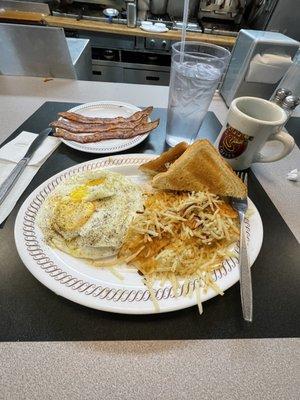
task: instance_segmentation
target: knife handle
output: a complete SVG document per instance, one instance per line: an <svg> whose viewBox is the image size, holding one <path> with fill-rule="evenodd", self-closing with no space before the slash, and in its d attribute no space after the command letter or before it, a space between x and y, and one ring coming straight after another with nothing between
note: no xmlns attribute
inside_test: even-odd
<svg viewBox="0 0 300 400"><path fill-rule="evenodd" d="M22 173L29 161L29 159L27 158L22 158L17 164L9 175L0 186L0 205L1 205Z"/></svg>
<svg viewBox="0 0 300 400"><path fill-rule="evenodd" d="M244 218L244 213L239 211L240 225L240 251L239 255L240 273L240 287L243 316L246 321L252 322L253 314L253 304L252 285L251 272L249 260L248 256L246 238Z"/></svg>

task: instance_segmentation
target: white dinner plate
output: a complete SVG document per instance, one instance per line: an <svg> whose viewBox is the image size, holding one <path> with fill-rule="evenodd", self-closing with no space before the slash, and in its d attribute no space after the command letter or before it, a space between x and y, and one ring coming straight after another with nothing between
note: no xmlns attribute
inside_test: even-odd
<svg viewBox="0 0 300 400"><path fill-rule="evenodd" d="M168 31L170 30L166 27L157 27L153 25L151 26L142 26L141 24L140 28L145 31L149 32L158 33L163 33Z"/></svg>
<svg viewBox="0 0 300 400"><path fill-rule="evenodd" d="M90 117L106 118L125 117L129 117L134 113L141 110L141 109L133 105L127 103L114 101L100 101L98 102L86 103L68 110L70 112L75 112L82 115ZM127 150L139 144L147 138L150 132L144 134L135 136L135 137L127 139L112 139L91 143L80 143L69 140L61 139L63 143L72 148L85 152L99 154L109 154ZM148 121L151 121L149 117Z"/></svg>
<svg viewBox="0 0 300 400"><path fill-rule="evenodd" d="M125 175L137 183L144 183L147 179L145 175L137 169L139 165L155 157L153 155L139 154L132 154L107 157L86 162L67 169L57 174L46 181L30 194L22 206L18 214L15 225L15 240L18 252L28 270L43 284L57 294L77 303L93 308L110 312L130 314L148 314L154 312L154 307L148 290L144 285L138 272L125 266L116 267L117 271L124 277L122 281L108 269L94 267L81 260L73 257L49 246L44 242L42 233L36 223L36 215L44 201L57 185L75 173L99 168L121 173ZM183 295L181 286L178 297L175 297L170 284L160 287L158 283L154 286L155 295L159 305L159 312L173 311L196 305L196 297L194 292L195 281L191 285L192 296L188 297ZM249 257L252 266L259 253L262 244L263 236L262 222L258 211L253 203L249 199L250 216L246 223ZM236 258L231 258L218 269L213 272L213 277L220 289L224 291L236 283L239 279L239 270ZM201 300L205 301L217 295L210 289L202 293ZM238 254L238 249L236 245L235 250Z"/></svg>

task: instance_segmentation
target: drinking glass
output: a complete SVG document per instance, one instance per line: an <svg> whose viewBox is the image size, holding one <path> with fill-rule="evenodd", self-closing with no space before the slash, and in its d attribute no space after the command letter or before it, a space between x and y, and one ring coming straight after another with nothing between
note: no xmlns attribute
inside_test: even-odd
<svg viewBox="0 0 300 400"><path fill-rule="evenodd" d="M172 50L171 75L170 80L168 109L166 133L166 141L171 147L182 141L192 143L196 138L215 91L228 64L230 56L230 52L222 47L215 45L191 41L185 42L184 53L180 51L181 47L181 42L173 43Z"/></svg>

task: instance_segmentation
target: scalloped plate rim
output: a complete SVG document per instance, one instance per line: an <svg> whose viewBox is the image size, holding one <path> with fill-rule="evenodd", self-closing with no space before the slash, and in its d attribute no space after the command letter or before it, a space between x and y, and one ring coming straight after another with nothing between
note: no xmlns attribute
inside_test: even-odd
<svg viewBox="0 0 300 400"><path fill-rule="evenodd" d="M85 291L80 292L62 284L45 272L32 258L27 250L22 233L25 211L27 211L30 203L47 185L65 174L86 166L98 163L109 163L101 168L105 168L114 167L113 162L119 160L136 160L140 163L131 163L126 166L132 168L139 166L142 160L148 160L153 158L157 155L143 154L127 154L100 158L78 164L66 169L51 177L34 190L26 199L20 209L17 216L14 230L16 247L19 254L27 269L44 285L57 294L66 298L72 301L88 307L104 311L127 314L151 314L155 312L151 300L139 300L132 302L126 302L111 300L106 298L102 299L97 296L93 297L93 294L86 294ZM197 304L194 294L191 298L184 296L177 298L169 298L159 300L160 308L159 313L180 310ZM261 248L263 237L263 228L261 218L257 209L251 200L249 200L255 211L256 225L256 231L252 238L255 238L255 250L252 250L250 256L251 264L253 264L258 255ZM238 268L234 268L220 278L221 285L222 290L226 290L235 284L239 279L239 275ZM204 302L217 295L211 289L203 300ZM122 169L125 166L119 165ZM251 245L251 238L249 242Z"/></svg>
<svg viewBox="0 0 300 400"><path fill-rule="evenodd" d="M69 140L61 138L61 142L69 147L83 152L95 154L108 154L120 152L133 148L141 143L149 136L151 132L136 136L130 139L111 139L107 141L102 141L91 143L84 144ZM67 111L70 112L76 112L88 108L97 108L97 106L110 105L124 107L130 109L135 112L137 111L141 111L142 109L132 104L124 102L114 101L96 101L82 104L78 106L72 108ZM97 147L106 142L112 143L109 145L108 143L107 147ZM122 144L114 144L114 142L120 143ZM151 121L150 117L147 121Z"/></svg>

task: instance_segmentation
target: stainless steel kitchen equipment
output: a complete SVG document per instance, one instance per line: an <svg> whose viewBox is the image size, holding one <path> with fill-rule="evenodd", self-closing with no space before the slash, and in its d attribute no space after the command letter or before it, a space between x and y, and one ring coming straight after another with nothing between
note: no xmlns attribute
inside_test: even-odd
<svg viewBox="0 0 300 400"><path fill-rule="evenodd" d="M227 21L228 20L233 21L236 23L240 23L246 8L247 2L246 0L213 0L209 1L205 0L200 0L198 15L199 19L206 18L219 19Z"/></svg>
<svg viewBox="0 0 300 400"><path fill-rule="evenodd" d="M91 40L93 59L93 79L126 82L126 78L132 81L136 77L136 83L169 84L169 68L170 62L166 63L166 58L170 58L171 41L154 37L148 38L71 30L66 30L66 36L87 38ZM268 15L267 19L271 21L271 15L277 5L281 5L283 0L190 0L190 12L187 30L195 32L203 32L207 34L237 36L240 29L260 23L260 18ZM125 10L126 6L126 0L96 0L80 1L74 0L72 4L63 7L57 3L51 6L53 15L75 18L79 15L84 20L90 19L96 21L104 22L108 21L103 12L104 8L109 7L116 8L120 13L118 17L113 19L112 24L135 25L130 16L128 21ZM144 20L155 22L164 22L169 29L178 30L182 29L183 0L136 0L137 12L137 27ZM293 15L298 12L293 9ZM155 52L156 59L152 59Z"/></svg>
<svg viewBox="0 0 300 400"><path fill-rule="evenodd" d="M269 99L280 81L286 72L292 64L292 61L299 47L300 43L280 33L263 31L245 30L241 30L233 50L231 60L222 84L220 92L228 106L234 98L242 96L254 96Z"/></svg>
<svg viewBox="0 0 300 400"><path fill-rule="evenodd" d="M150 10L151 14L156 15L162 15L166 14L167 10L167 8L168 0L150 0Z"/></svg>
<svg viewBox="0 0 300 400"><path fill-rule="evenodd" d="M67 1L70 3L80 3L95 4L102 7L107 8L117 8L124 6L124 1L126 0L57 0L61 2L63 1Z"/></svg>
<svg viewBox="0 0 300 400"><path fill-rule="evenodd" d="M0 23L0 74L7 75L39 76L44 77L50 77L87 80L91 79L91 50L89 41L82 39L65 39L64 30L60 28L23 25Z"/></svg>
<svg viewBox="0 0 300 400"><path fill-rule="evenodd" d="M51 7L51 11L53 16L57 16L73 18L86 20L90 20L102 22L111 22L115 24L127 24L126 11L126 4L124 0L118 1L113 1L107 2L103 4L105 2L96 0L94 2L90 1L72 1L68 3L60 1L52 3ZM112 21L109 21L109 17L103 12L109 7L117 11L119 15L112 17Z"/></svg>
<svg viewBox="0 0 300 400"><path fill-rule="evenodd" d="M276 32L280 32L296 40L300 40L300 26L299 22L300 18L300 0L253 0L251 3L251 11L249 15L247 23L252 29L268 30Z"/></svg>
<svg viewBox="0 0 300 400"><path fill-rule="evenodd" d="M92 80L92 70L91 47L89 39L70 38L66 38L68 48L71 58L75 73L75 79L80 80Z"/></svg>
<svg viewBox="0 0 300 400"><path fill-rule="evenodd" d="M152 48L148 50L146 47L144 38L138 38L115 35L108 35L102 34L100 38L94 34L94 37L89 35L92 44L93 70L93 80L118 82L135 83L161 85L169 85L170 58L167 51L159 49L157 50ZM156 43L160 44L160 40Z"/></svg>
<svg viewBox="0 0 300 400"><path fill-rule="evenodd" d="M300 40L300 26L297 22L300 18L300 7L299 0L190 0L189 24L187 30L216 34L237 36L238 32L241 28L248 29L255 29L277 31L287 35L297 40ZM126 9L126 0L71 0L68 6L64 0L64 6L61 5L62 0L60 2L52 3L52 9L53 15L76 17L78 13L82 13L82 19L91 19L97 21L106 21L107 19L103 14L103 9L109 6L118 9L121 13L120 18L114 18L113 22L120 24L127 24L126 14L121 11ZM137 27L142 20L159 21L166 23L169 29L181 29L180 23L182 22L183 8L184 0L136 0L137 12ZM82 7L85 11L81 12Z"/></svg>
<svg viewBox="0 0 300 400"><path fill-rule="evenodd" d="M92 50L93 80L140 83L159 85L169 85L171 41L163 38L151 37L149 38L93 32L89 31L65 29L66 36L73 37L90 39ZM96 21L107 22L107 17L103 14L104 6L97 4L89 4L75 2L65 7L56 4L52 9L53 15L66 17L77 18L84 5L84 9L80 16L84 20L90 19ZM180 20L176 20L168 14L159 14L167 9L167 1L156 2L151 0L141 0L136 3L139 9L139 15L150 21L157 22L165 22L169 29L181 29L182 25ZM189 23L188 30L201 32L202 30L197 21L197 17L198 3L194 15L191 17L194 22ZM127 24L124 13L120 12L119 18L113 18L112 24ZM231 32L229 27L225 34L236 35L236 32ZM116 3L111 2L110 6L117 8ZM214 33L218 33L218 28L214 27ZM137 26L142 22L138 19ZM126 7L125 0L122 4ZM119 6L118 11L122 10Z"/></svg>
<svg viewBox="0 0 300 400"><path fill-rule="evenodd" d="M66 36L72 37L89 39L91 44L92 56L93 80L102 81L135 83L159 85L169 85L170 58L170 49L171 41L160 38L148 38L106 33L91 32L79 30L78 31L65 29Z"/></svg>
<svg viewBox="0 0 300 400"><path fill-rule="evenodd" d="M183 15L184 4L184 0L180 0L172 1L169 0L167 6L167 13L172 17L176 19L178 19L182 21ZM200 0L190 0L189 3L189 18L192 18L196 16L197 9L199 1Z"/></svg>
<svg viewBox="0 0 300 400"><path fill-rule="evenodd" d="M150 9L150 1L152 0L138 0L137 14L137 18L139 21L143 21L146 19L147 13ZM159 2L161 1L159 0L158 0Z"/></svg>
<svg viewBox="0 0 300 400"><path fill-rule="evenodd" d="M140 0L135 2L137 13L137 27L142 21L146 20L154 22L161 22L166 23L169 29L181 29L180 23L182 22L183 6L183 0ZM103 13L105 6L102 4L98 4L85 1L81 2L74 0L70 5L58 3L53 3L52 8L52 15L75 18L86 19L102 22L107 22L107 18ZM198 14L199 0L190 0L191 11L189 15L189 24L187 30L192 31L219 34L227 34L233 36L237 36L239 26L234 21L224 24L222 19L219 20L204 18L203 21L199 19ZM110 5L118 10L120 14L118 18L113 18L113 23L118 24L127 24L126 12L125 12L127 1L123 0L122 3L111 0Z"/></svg>
<svg viewBox="0 0 300 400"><path fill-rule="evenodd" d="M190 0L189 7L189 22L187 27L187 31L201 32L211 34L209 33L224 35L237 36L240 27L240 23L244 17L246 6L251 0ZM146 18L151 21L160 21L166 23L169 29L182 29L183 8L184 4L183 0L167 0L166 12L164 12L163 1L150 0L150 6Z"/></svg>
<svg viewBox="0 0 300 400"><path fill-rule="evenodd" d="M131 28L132 28L136 27L137 23L137 7L135 1L130 0L126 0L127 19L127 26Z"/></svg>
<svg viewBox="0 0 300 400"><path fill-rule="evenodd" d="M50 13L49 5L41 2L19 1L4 0L0 0L0 10L11 10L18 11L31 12L35 12L40 13L45 15L49 15Z"/></svg>

